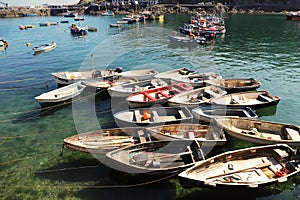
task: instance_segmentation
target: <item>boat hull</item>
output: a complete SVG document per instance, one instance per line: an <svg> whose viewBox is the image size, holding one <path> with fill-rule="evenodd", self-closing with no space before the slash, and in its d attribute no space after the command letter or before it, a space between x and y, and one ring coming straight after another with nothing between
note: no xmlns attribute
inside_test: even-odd
<svg viewBox="0 0 300 200"><path fill-rule="evenodd" d="M62 85L68 85L74 83L78 81L99 80L113 80L117 78L118 77L118 73L113 70L92 70L88 71L76 71L70 72L72 71L62 72L57 72L51 73L52 77L54 78L57 84Z"/></svg>
<svg viewBox="0 0 300 200"><path fill-rule="evenodd" d="M209 145L212 149L213 146L221 146L225 144L227 140L223 130L220 127L216 126L203 125L199 124L186 123L183 123L179 124L174 124L166 125L151 127L146 128L146 131L154 138L158 140L164 140L168 141L179 140L195 140L199 142L199 143L203 143L208 147Z"/></svg>
<svg viewBox="0 0 300 200"><path fill-rule="evenodd" d="M257 147L253 147L230 151L212 157L206 160L197 162L194 166L183 171L178 176L181 186L186 187L234 188L239 188L256 189L267 185L271 185L287 181L287 179L298 174L300 170L297 166L299 163L299 157L293 149L287 145L281 144L274 145L269 145Z"/></svg>
<svg viewBox="0 0 300 200"><path fill-rule="evenodd" d="M177 84L170 85L159 87L154 89L150 89L145 91L135 93L129 96L126 100L127 101L130 108L149 107L156 105L162 105L166 103L167 103L168 99L169 99L186 91L193 89L193 87L187 84L183 83L179 83Z"/></svg>
<svg viewBox="0 0 300 200"><path fill-rule="evenodd" d="M184 37L170 35L168 36L170 41L173 42L184 44L193 44L197 45L202 44L206 44L207 42L205 37L198 38L192 39L194 38Z"/></svg>
<svg viewBox="0 0 300 200"><path fill-rule="evenodd" d="M207 105L209 104L211 99L219 97L227 94L227 92L223 90L213 86L206 86L208 87L204 87L184 92L175 96L168 100L169 105L172 106L185 106L189 108L190 109L192 109L201 105Z"/></svg>
<svg viewBox="0 0 300 200"><path fill-rule="evenodd" d="M64 147L68 148L69 150L87 153L100 154L104 154L116 149L135 144L139 142L139 133L142 132L143 134L143 130L138 128L114 128L112 129L105 129L94 131L83 133L76 135L71 136L64 139Z"/></svg>
<svg viewBox="0 0 300 200"><path fill-rule="evenodd" d="M143 173L149 175L161 175L176 174L189 167L193 165L195 161L201 160L197 153L199 151L199 147L194 143L196 142L185 140L187 141L153 141L130 146L119 149L109 152L105 156L105 158L102 162L108 166L119 171L130 173L139 174ZM194 156L194 160L191 159L191 156ZM190 149L189 153L186 149Z"/></svg>
<svg viewBox="0 0 300 200"><path fill-rule="evenodd" d="M44 93L36 97L35 98L41 106L47 106L60 103L66 103L72 101L72 99L77 97L80 96L86 87L86 84L83 82L76 82L76 83L63 87L56 89L46 93Z"/></svg>
<svg viewBox="0 0 300 200"><path fill-rule="evenodd" d="M272 122L254 119L249 119L227 118L221 119L216 119L216 123L226 132L233 137L240 139L240 140L250 142L256 144L262 144L266 145L275 144L287 144L296 147L300 147L300 127L294 125L282 123Z"/></svg>
<svg viewBox="0 0 300 200"><path fill-rule="evenodd" d="M141 127L139 126L147 127L163 125L167 124L186 123L191 123L193 117L190 111L185 107L171 107L173 108L167 107L154 107L150 108L145 108L131 109L119 112L114 114L114 118L119 127ZM143 115L146 111L148 113L151 115L151 118L145 120Z"/></svg>
<svg viewBox="0 0 300 200"><path fill-rule="evenodd" d="M56 47L56 43L54 42L50 42L52 43L49 43L42 45L32 48L32 51L33 49L35 55L39 54L43 52L47 52L55 49Z"/></svg>
<svg viewBox="0 0 300 200"><path fill-rule="evenodd" d="M159 73L156 70L152 69L148 69L146 70L136 70L121 72L120 75L122 77L129 77L134 78L140 81L149 80L149 79L153 79L153 77L157 74Z"/></svg>
<svg viewBox="0 0 300 200"><path fill-rule="evenodd" d="M249 107L236 107L232 108L232 107L227 108L223 107L216 107L209 105L205 106L203 105L192 109L192 113L194 117L194 119L202 121L207 123L214 122L214 119L220 118L222 119L226 117L234 117L252 119L257 119L258 117L254 110L253 110Z"/></svg>
<svg viewBox="0 0 300 200"><path fill-rule="evenodd" d="M149 80L145 80L139 81L135 83L124 84L108 88L108 92L111 97L120 98L126 98L132 94L138 92L156 88L164 86L168 85L167 84L167 83L159 79L147 79Z"/></svg>
<svg viewBox="0 0 300 200"><path fill-rule="evenodd" d="M205 81L205 85L208 86L213 86L218 87L226 91L229 93L243 92L257 89L258 88L261 86L261 83L257 80L251 78L249 79L223 79L207 80Z"/></svg>
<svg viewBox="0 0 300 200"><path fill-rule="evenodd" d="M215 98L210 101L210 104L218 106L233 107L239 106L250 107L253 109L257 109L262 108L273 106L278 104L280 100L280 96L275 96L271 94L267 91L245 91L247 92L233 93L229 94L219 97Z"/></svg>

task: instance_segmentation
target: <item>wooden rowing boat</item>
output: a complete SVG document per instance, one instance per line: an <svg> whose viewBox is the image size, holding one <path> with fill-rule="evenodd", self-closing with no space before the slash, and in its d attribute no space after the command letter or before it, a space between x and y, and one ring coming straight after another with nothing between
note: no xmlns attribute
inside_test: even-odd
<svg viewBox="0 0 300 200"><path fill-rule="evenodd" d="M155 75L155 78L158 78L163 80L169 83L171 83L171 79L180 76L178 77L189 75L195 75L197 71L186 68L180 68L178 69L174 69L163 72L161 72Z"/></svg>
<svg viewBox="0 0 300 200"><path fill-rule="evenodd" d="M144 80L132 83L124 84L117 85L112 87L108 88L108 93L109 93L111 97L118 97L116 98L122 97L126 97L126 98L132 94L139 92L144 91L151 89L158 88L164 86L168 85L167 84L166 82L159 79L147 79L149 80Z"/></svg>
<svg viewBox="0 0 300 200"><path fill-rule="evenodd" d="M182 123L180 124L172 124L159 126L151 127L146 128L146 131L150 133L151 136L158 140L196 140L201 143L203 142L207 144L207 145L211 144L213 146L217 146L224 145L226 141L226 138L223 130L217 126L212 126L197 124L186 123Z"/></svg>
<svg viewBox="0 0 300 200"><path fill-rule="evenodd" d="M179 36L172 34L171 33L168 37L170 41L170 42L174 42L182 44L182 45L187 44L191 44L202 45L207 43L207 41L205 37L198 37L192 38L188 36Z"/></svg>
<svg viewBox="0 0 300 200"><path fill-rule="evenodd" d="M142 81L140 80L144 80L153 79L156 74L158 74L158 72L154 69L136 69L138 70L133 70L121 72L119 75L122 77L126 77L137 78L135 79Z"/></svg>
<svg viewBox="0 0 300 200"><path fill-rule="evenodd" d="M193 165L197 161L202 160L204 157L203 153L201 150L201 146L194 141L186 140L184 141L155 141L143 143L138 144L122 148L109 152L105 156L105 158L102 162L108 166L119 171L130 173L145 173L153 175L162 175L178 173L183 170Z"/></svg>
<svg viewBox="0 0 300 200"><path fill-rule="evenodd" d="M171 83L173 84L177 83L182 82L192 85L194 88L198 88L206 86L205 83L205 81L212 80L217 80L222 78L220 75L213 72L208 72L204 73L198 73L189 75L175 76L171 78Z"/></svg>
<svg viewBox="0 0 300 200"><path fill-rule="evenodd" d="M225 130L225 132L232 136L240 139L246 141L258 144L270 144L283 143L287 144L291 146L300 146L300 126L284 123L267 121L255 119L249 119L233 118L220 118L216 119L216 123Z"/></svg>
<svg viewBox="0 0 300 200"><path fill-rule="evenodd" d="M109 80L101 80L94 79L86 81L87 85L88 86L97 90L107 89L112 87L121 85L126 84L134 84L138 82L138 80L134 78L126 77L116 77L116 78Z"/></svg>
<svg viewBox="0 0 300 200"><path fill-rule="evenodd" d="M254 90L260 87L261 85L261 84L258 80L251 78L247 78L243 79L217 79L205 80L205 85L208 86L210 85L221 88L221 89L225 90L229 93L242 92L252 90Z"/></svg>
<svg viewBox="0 0 300 200"><path fill-rule="evenodd" d="M206 160L197 162L195 165L185 170L178 175L180 182L183 187L212 187L243 188L258 188L262 186L279 183L287 181L290 177L294 176L300 172L300 165L299 156L290 146L283 144L277 144L275 145L268 145L235 150L226 152L212 157Z"/></svg>
<svg viewBox="0 0 300 200"><path fill-rule="evenodd" d="M146 126L155 126L174 123L180 123L185 122L187 123L192 121L193 117L190 111L185 107L152 107L150 108L139 108L126 110L118 112L113 115L116 122L119 126L120 127L125 127Z"/></svg>
<svg viewBox="0 0 300 200"><path fill-rule="evenodd" d="M75 83L47 92L35 97L35 99L41 106L45 106L56 103L63 103L67 101L71 100L76 97L80 95L86 87L86 83L82 81L80 81Z"/></svg>
<svg viewBox="0 0 300 200"><path fill-rule="evenodd" d="M213 122L214 119L229 117L246 118L255 119L259 118L255 111L249 107L227 107L207 105L201 105L191 110L192 113L195 119L208 123Z"/></svg>
<svg viewBox="0 0 300 200"><path fill-rule="evenodd" d="M233 93L229 94L216 98L213 99L209 102L213 105L218 105L230 107L242 106L246 107L250 107L254 109L262 108L278 104L280 100L280 97L278 96L273 95L269 92L265 90L261 91L249 91L237 93Z"/></svg>
<svg viewBox="0 0 300 200"><path fill-rule="evenodd" d="M68 137L64 139L64 146L70 150L75 151L87 153L104 154L110 151L130 145L132 145L141 142L145 142L146 138L143 129L139 128L113 128L111 129L105 129L88 132L75 135Z"/></svg>
<svg viewBox="0 0 300 200"><path fill-rule="evenodd" d="M227 92L219 88L212 86L206 86L208 87L197 88L199 89L190 90L183 92L169 99L168 102L170 106L185 106L191 109L204 104L209 104L211 99L226 95L228 93Z"/></svg>
<svg viewBox="0 0 300 200"><path fill-rule="evenodd" d="M94 80L111 80L116 79L119 75L119 73L115 70L111 70L89 70L77 71L73 71L57 72L51 73L52 76L55 80L57 84L62 85L67 85L81 80L85 81Z"/></svg>
<svg viewBox="0 0 300 200"><path fill-rule="evenodd" d="M145 107L149 107L158 104L163 105L161 104L167 103L168 99L169 99L183 92L193 89L193 87L187 84L183 83L177 83L179 84L168 85L147 90L135 93L131 95L126 99L128 103L128 105L132 108Z"/></svg>

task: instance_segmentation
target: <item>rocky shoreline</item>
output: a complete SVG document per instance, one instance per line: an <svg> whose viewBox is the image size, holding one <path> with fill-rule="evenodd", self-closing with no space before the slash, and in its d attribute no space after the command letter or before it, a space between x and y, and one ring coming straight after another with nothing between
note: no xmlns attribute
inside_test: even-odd
<svg viewBox="0 0 300 200"><path fill-rule="evenodd" d="M143 7L141 6L137 8L132 5L110 5L109 9L113 10L115 14L132 14L135 10L142 11L147 10L156 13L164 14L169 13L183 13L192 14L203 11L207 11L209 12L216 11L217 13L226 14L230 13L233 14L242 14L246 13L251 14L261 14L270 13L287 14L290 10L283 10L278 7L274 8L274 6L266 7L268 6L254 5L242 6L224 5L220 3L214 5L206 6L202 6L198 4L159 4L148 6ZM66 11L71 9L56 8L40 7L5 7L0 10L0 18L10 18L23 17L27 14L34 14L38 16L56 16L63 15ZM105 5L91 4L85 5L76 5L77 10L75 9L70 11L75 11L82 15L101 15L105 10Z"/></svg>

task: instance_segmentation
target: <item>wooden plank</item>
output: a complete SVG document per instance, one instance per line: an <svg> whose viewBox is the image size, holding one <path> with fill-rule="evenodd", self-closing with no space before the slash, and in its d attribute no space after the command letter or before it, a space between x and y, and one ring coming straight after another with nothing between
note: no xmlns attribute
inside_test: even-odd
<svg viewBox="0 0 300 200"><path fill-rule="evenodd" d="M259 95L260 98L264 99L269 102L269 101L273 101L274 100L264 95Z"/></svg>
<svg viewBox="0 0 300 200"><path fill-rule="evenodd" d="M243 110L243 112L245 115L245 116L250 118L252 116L245 110Z"/></svg>
<svg viewBox="0 0 300 200"><path fill-rule="evenodd" d="M287 134L288 139L290 139L294 141L298 141L300 140L300 136L298 131L290 128L285 128L285 130Z"/></svg>
<svg viewBox="0 0 300 200"><path fill-rule="evenodd" d="M158 122L159 121L159 117L157 111L156 110L152 110L152 117L154 122Z"/></svg>
<svg viewBox="0 0 300 200"><path fill-rule="evenodd" d="M167 98L171 97L170 96L166 94L161 91L158 92L158 93Z"/></svg>
<svg viewBox="0 0 300 200"><path fill-rule="evenodd" d="M136 119L137 122L143 122L141 120L142 116L139 111L140 110L134 110L134 112Z"/></svg>
<svg viewBox="0 0 300 200"><path fill-rule="evenodd" d="M220 174L212 175L205 178L208 179L219 177L222 176L236 173L251 169L258 169L268 167L272 165L272 163L270 162L266 162L255 166L245 166L245 167L234 170L224 170L224 173Z"/></svg>
<svg viewBox="0 0 300 200"><path fill-rule="evenodd" d="M147 101L154 101L156 99L147 93L145 92L141 93L150 100Z"/></svg>
<svg viewBox="0 0 300 200"><path fill-rule="evenodd" d="M172 121L176 120L175 116L160 116L159 119L161 121Z"/></svg>
<svg viewBox="0 0 300 200"><path fill-rule="evenodd" d="M180 115L182 119L183 119L187 118L185 114L184 114L182 110L178 110L178 112Z"/></svg>
<svg viewBox="0 0 300 200"><path fill-rule="evenodd" d="M232 102L235 104L242 104L242 103L237 97L233 96L230 98L232 98Z"/></svg>
<svg viewBox="0 0 300 200"><path fill-rule="evenodd" d="M147 159L135 160L130 162L132 165L132 163L145 162L145 161L149 162L149 160L152 161L152 160L156 160L160 159L161 160L167 158L173 158L177 159L181 156L186 155L192 155L192 150L191 152L189 148L188 147L189 151L188 152L184 152L176 154L160 153L154 153L148 152L144 152L144 154L146 154ZM149 154L150 154L152 155L150 157Z"/></svg>

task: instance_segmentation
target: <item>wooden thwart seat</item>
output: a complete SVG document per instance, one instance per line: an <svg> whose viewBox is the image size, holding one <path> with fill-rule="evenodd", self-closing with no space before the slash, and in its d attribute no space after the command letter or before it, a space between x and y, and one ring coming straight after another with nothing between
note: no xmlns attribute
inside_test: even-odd
<svg viewBox="0 0 300 200"><path fill-rule="evenodd" d="M300 136L298 131L290 128L285 128L285 131L287 135L287 138L291 140L298 141L300 140Z"/></svg>
<svg viewBox="0 0 300 200"><path fill-rule="evenodd" d="M158 111L154 110L152 112L152 117L154 122L158 122L159 121L159 117L157 112Z"/></svg>
<svg viewBox="0 0 300 200"><path fill-rule="evenodd" d="M215 92L211 91L213 90L207 90L206 88L203 92L205 95L205 93L210 96L216 96Z"/></svg>
<svg viewBox="0 0 300 200"><path fill-rule="evenodd" d="M185 120L186 116L183 112L182 110L178 110L178 112L183 120L184 118Z"/></svg>
<svg viewBox="0 0 300 200"><path fill-rule="evenodd" d="M247 111L243 110L243 114L244 113L246 117L251 117L251 116Z"/></svg>
<svg viewBox="0 0 300 200"><path fill-rule="evenodd" d="M136 119L137 122L143 122L141 120L142 116L143 115L141 115L139 110L135 110L134 112Z"/></svg>
<svg viewBox="0 0 300 200"><path fill-rule="evenodd" d="M267 96L263 95L259 95L259 98L266 100L267 102L272 101L274 101L272 99Z"/></svg>
<svg viewBox="0 0 300 200"><path fill-rule="evenodd" d="M234 96L230 97L232 98L232 102L236 104L242 104L241 100Z"/></svg>

